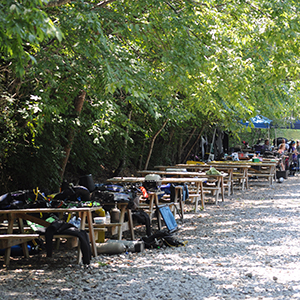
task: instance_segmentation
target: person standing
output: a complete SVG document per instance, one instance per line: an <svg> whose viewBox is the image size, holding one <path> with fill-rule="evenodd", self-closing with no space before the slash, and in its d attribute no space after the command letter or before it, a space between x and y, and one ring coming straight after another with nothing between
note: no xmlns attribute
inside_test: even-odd
<svg viewBox="0 0 300 300"><path fill-rule="evenodd" d="M300 161L300 142L298 139L296 144L297 158L297 170L299 173Z"/></svg>
<svg viewBox="0 0 300 300"><path fill-rule="evenodd" d="M296 145L295 141L293 141L290 143L289 154L289 165L290 175L294 175L297 167L297 160L298 154L296 150Z"/></svg>

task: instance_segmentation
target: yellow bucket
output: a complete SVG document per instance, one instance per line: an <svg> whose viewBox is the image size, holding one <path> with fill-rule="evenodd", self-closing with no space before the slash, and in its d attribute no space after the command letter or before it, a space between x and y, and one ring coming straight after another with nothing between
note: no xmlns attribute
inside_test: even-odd
<svg viewBox="0 0 300 300"><path fill-rule="evenodd" d="M104 243L105 241L105 231L104 230L102 231L98 231L98 234L97 241L95 242L100 243Z"/></svg>

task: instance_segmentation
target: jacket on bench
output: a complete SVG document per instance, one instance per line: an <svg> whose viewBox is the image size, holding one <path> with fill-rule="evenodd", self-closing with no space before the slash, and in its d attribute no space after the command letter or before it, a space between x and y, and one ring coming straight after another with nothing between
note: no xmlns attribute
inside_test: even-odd
<svg viewBox="0 0 300 300"><path fill-rule="evenodd" d="M78 229L78 228L73 225L69 223L67 223L61 220L57 220L59 221L54 221L51 225L46 228L45 235L46 245L47 257L52 257L52 244L53 236L56 234L64 234L74 236L79 238L82 255L82 259L84 264L89 264L91 259L91 248L88 235L86 231Z"/></svg>

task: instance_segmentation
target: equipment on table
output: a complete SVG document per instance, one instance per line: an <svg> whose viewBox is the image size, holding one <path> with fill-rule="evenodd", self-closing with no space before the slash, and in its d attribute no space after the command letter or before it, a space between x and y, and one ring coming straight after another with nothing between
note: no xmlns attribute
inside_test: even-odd
<svg viewBox="0 0 300 300"><path fill-rule="evenodd" d="M110 211L111 223L118 223L120 219L120 212L121 214L120 208L119 210L115 204L115 207Z"/></svg>
<svg viewBox="0 0 300 300"><path fill-rule="evenodd" d="M158 190L161 185L162 180L160 175L154 174L149 174L145 176L145 181L144 179L143 185L147 191L156 190L154 191Z"/></svg>

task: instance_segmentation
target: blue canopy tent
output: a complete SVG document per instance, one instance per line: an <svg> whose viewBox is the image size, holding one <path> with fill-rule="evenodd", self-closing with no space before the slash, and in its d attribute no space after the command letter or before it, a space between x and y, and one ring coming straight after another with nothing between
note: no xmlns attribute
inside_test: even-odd
<svg viewBox="0 0 300 300"><path fill-rule="evenodd" d="M295 122L291 122L289 127L287 128L290 129L298 129L299 131L300 127L300 120L296 120Z"/></svg>
<svg viewBox="0 0 300 300"><path fill-rule="evenodd" d="M244 122L241 121L240 123L248 127L251 121L252 124L253 122L254 128L265 129L269 129L271 126L272 120L269 119L263 116L259 115L256 116L251 118L250 121ZM299 125L300 127L300 123L299 121Z"/></svg>
<svg viewBox="0 0 300 300"><path fill-rule="evenodd" d="M272 120L268 119L268 118L261 115L257 115L257 116L251 118L250 121L248 121L244 122L240 121L241 124L247 127L250 126L250 122L252 123L255 129L268 129L268 137L270 140L270 131Z"/></svg>

